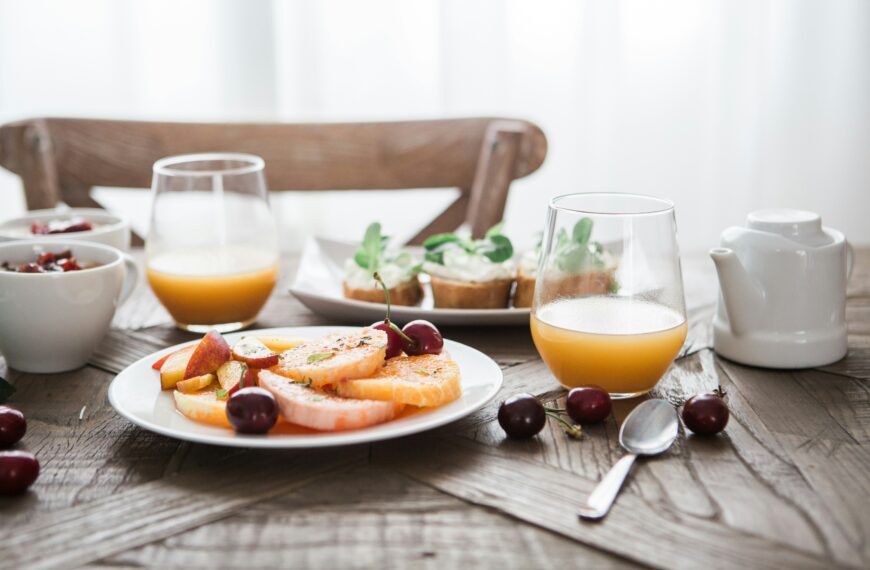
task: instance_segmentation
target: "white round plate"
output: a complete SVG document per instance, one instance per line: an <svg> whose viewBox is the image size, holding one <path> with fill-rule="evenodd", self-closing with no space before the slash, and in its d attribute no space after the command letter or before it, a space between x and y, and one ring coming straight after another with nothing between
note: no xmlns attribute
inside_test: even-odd
<svg viewBox="0 0 870 570"><path fill-rule="evenodd" d="M443 406L427 410L364 429L296 435L277 434L255 435L236 434L233 430L194 422L181 415L175 408L172 392L161 390L158 375L151 367L158 358L199 341L192 341L158 351L131 364L112 381L108 393L110 403L117 412L135 424L147 430L178 439L207 444L254 448L309 448L337 446L379 441L426 431L460 419L479 409L495 396L502 384L502 371L492 359L475 349L446 339L445 348L460 367L462 394L459 399ZM282 336L314 338L342 330L353 331L353 327L337 327L325 326L263 329L223 335L231 346L243 336Z"/></svg>

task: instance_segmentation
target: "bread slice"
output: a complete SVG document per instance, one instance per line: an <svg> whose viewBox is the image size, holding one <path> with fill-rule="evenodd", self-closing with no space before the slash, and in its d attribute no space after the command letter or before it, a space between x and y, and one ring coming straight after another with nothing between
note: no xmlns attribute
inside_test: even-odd
<svg viewBox="0 0 870 570"><path fill-rule="evenodd" d="M392 288L388 289L390 296L390 300L392 305L412 306L418 304L422 298L423 292L422 287L417 276ZM351 299L375 303L385 303L385 296L382 288L372 289L351 288L345 281L343 285L344 296Z"/></svg>
<svg viewBox="0 0 870 570"><path fill-rule="evenodd" d="M534 294L536 277L527 274L520 266L517 276L517 285L514 293L513 302L514 307L521 308L528 308L532 306Z"/></svg>
<svg viewBox="0 0 870 570"><path fill-rule="evenodd" d="M478 283L444 279L433 275L431 279L431 285L435 308L487 309L506 308L510 299L511 288L514 280L510 278Z"/></svg>

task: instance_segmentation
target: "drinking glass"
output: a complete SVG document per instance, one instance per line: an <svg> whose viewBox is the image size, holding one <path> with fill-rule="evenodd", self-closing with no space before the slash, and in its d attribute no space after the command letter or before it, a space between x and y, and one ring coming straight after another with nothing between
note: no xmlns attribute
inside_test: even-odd
<svg viewBox="0 0 870 570"><path fill-rule="evenodd" d="M242 329L253 323L276 283L278 270L278 251L276 225L270 209L264 175L264 161L258 156L235 153L211 153L169 157L157 161L153 167L151 227L146 242L146 274L152 290L182 330L205 332L211 329L226 332Z"/></svg>
<svg viewBox="0 0 870 570"><path fill-rule="evenodd" d="M602 193L560 195L551 201L542 243L530 323L534 342L543 359L560 383L567 388L585 385L597 385L609 392L612 398L628 398L642 395L653 388L674 360L687 335L684 297L673 204L665 200L636 194Z"/></svg>

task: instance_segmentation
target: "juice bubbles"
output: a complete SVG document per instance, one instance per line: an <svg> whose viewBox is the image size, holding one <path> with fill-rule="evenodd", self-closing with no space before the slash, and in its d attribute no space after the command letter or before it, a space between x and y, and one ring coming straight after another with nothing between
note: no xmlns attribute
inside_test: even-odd
<svg viewBox="0 0 870 570"><path fill-rule="evenodd" d="M687 323L680 313L662 305L630 298L597 296L560 300L540 306L531 316L531 331L535 344L543 359L562 385L567 388L595 384L617 397L629 397L646 392L653 388L675 358L685 339L687 332Z"/></svg>
<svg viewBox="0 0 870 570"><path fill-rule="evenodd" d="M248 324L253 321L267 300L277 280L278 266L277 256L272 252L249 247L229 246L208 247L183 249L158 254L148 260L146 272L149 283L156 296L177 322L188 325L239 324Z"/></svg>

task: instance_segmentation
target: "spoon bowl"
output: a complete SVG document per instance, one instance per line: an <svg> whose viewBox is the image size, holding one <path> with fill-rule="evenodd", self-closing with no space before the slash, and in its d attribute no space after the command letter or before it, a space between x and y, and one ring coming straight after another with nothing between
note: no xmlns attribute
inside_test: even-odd
<svg viewBox="0 0 870 570"><path fill-rule="evenodd" d="M663 452L669 448L677 438L679 425L678 417L675 408L668 401L660 399L652 399L638 405L626 418L619 431L619 441L621 446L629 452L639 455L655 455Z"/></svg>
<svg viewBox="0 0 870 570"><path fill-rule="evenodd" d="M650 456L664 452L672 445L678 434L679 422L676 410L668 401L660 399L651 399L640 404L627 416L620 429L619 436L620 445L629 452L619 460L604 477L580 509L579 518L590 520L599 520L607 514L616 497L636 458L640 455Z"/></svg>

